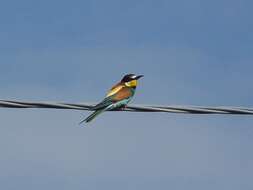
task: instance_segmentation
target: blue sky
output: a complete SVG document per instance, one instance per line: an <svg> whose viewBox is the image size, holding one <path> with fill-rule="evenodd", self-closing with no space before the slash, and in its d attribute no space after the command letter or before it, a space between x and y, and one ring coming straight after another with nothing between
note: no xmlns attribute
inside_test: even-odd
<svg viewBox="0 0 253 190"><path fill-rule="evenodd" d="M252 106L253 89L252 85L253 37L252 10L253 2L248 0L215 0L211 1L187 0L168 1L134 0L125 1L119 0L53 1L11 0L0 2L0 75L1 99L12 99L38 101L94 102L100 101L108 89L126 73L144 74L133 102L139 104L187 105L234 106ZM138 113L105 113L87 127L81 129L78 123L88 112L64 110L30 110L0 109L1 118L0 125L0 188L9 190L24 189L124 189L190 189L195 190L210 189L252 189L253 154L251 150L253 143L253 118L249 116L210 116Z"/></svg>

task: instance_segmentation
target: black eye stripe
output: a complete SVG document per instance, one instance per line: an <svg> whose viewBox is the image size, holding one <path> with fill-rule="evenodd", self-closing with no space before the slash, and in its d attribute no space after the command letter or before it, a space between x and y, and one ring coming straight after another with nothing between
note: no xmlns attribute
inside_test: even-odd
<svg viewBox="0 0 253 190"><path fill-rule="evenodd" d="M122 82L128 82L135 79L136 75L132 74L127 74L129 75L125 75L122 80Z"/></svg>

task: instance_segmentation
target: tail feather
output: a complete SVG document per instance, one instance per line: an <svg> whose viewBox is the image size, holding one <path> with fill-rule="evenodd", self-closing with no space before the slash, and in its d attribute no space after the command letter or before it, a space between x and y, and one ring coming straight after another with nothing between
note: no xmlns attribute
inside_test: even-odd
<svg viewBox="0 0 253 190"><path fill-rule="evenodd" d="M95 120L95 116L96 117L103 112L104 112L105 109L101 109L103 110L97 110L95 111L85 119L80 122L79 124L83 124L81 123L85 122L87 123L93 120L94 118Z"/></svg>

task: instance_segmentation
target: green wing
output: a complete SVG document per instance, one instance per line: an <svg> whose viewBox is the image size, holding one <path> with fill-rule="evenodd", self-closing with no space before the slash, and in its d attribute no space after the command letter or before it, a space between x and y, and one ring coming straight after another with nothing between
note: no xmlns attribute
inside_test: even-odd
<svg viewBox="0 0 253 190"><path fill-rule="evenodd" d="M112 104L113 102L113 101L112 97L108 97L104 99L104 100L93 107L92 110L98 110L103 109Z"/></svg>
<svg viewBox="0 0 253 190"><path fill-rule="evenodd" d="M105 98L102 102L93 107L92 110L99 110L105 108L110 105L117 102L127 99L128 99L134 95L135 90L131 88L125 87L122 88L116 93L110 96Z"/></svg>

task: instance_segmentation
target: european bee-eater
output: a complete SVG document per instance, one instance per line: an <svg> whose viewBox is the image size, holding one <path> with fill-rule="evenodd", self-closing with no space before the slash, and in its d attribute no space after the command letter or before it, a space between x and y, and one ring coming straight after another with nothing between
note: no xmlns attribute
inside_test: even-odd
<svg viewBox="0 0 253 190"><path fill-rule="evenodd" d="M97 116L105 111L107 111L120 108L124 108L130 101L133 97L135 93L136 88L138 84L138 79L139 79L144 76L142 75L138 76L134 74L126 74L120 82L113 86L109 92L104 100L93 107L92 110L95 110L92 114L82 121L79 123L87 122L87 123L91 121Z"/></svg>

